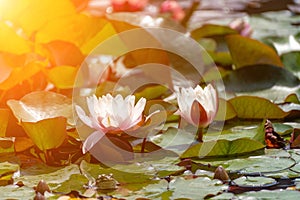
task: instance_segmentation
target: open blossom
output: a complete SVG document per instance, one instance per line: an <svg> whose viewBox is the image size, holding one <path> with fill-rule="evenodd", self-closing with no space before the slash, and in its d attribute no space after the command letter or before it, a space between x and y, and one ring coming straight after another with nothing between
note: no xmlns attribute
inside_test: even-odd
<svg viewBox="0 0 300 200"><path fill-rule="evenodd" d="M193 89L192 87L186 88L180 88L176 93L179 109L179 113L188 123L192 124L197 127L201 127L203 128L208 126L213 120L217 112L218 105L217 98L217 92L210 83L203 89L198 85Z"/></svg>
<svg viewBox="0 0 300 200"><path fill-rule="evenodd" d="M142 122L143 118L143 113L146 103L146 99L142 98L135 104L135 95L130 95L124 98L120 95L114 97L109 94L103 96L98 98L94 95L86 98L89 114L88 116L80 106L76 106L76 111L79 117L83 123L92 128L97 130L89 136L85 141L83 145L83 151L84 153L92 148L107 132L111 132L111 133L133 129L138 123Z"/></svg>
<svg viewBox="0 0 300 200"><path fill-rule="evenodd" d="M173 19L177 21L179 21L183 19L185 15L185 13L181 6L179 4L176 0L166 0L161 4L160 8L160 12L163 13L170 13Z"/></svg>

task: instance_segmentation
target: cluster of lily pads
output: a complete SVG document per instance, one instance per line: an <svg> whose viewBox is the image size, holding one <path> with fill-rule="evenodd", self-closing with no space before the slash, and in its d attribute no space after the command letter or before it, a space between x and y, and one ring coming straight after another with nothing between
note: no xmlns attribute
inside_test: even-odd
<svg viewBox="0 0 300 200"><path fill-rule="evenodd" d="M299 58L299 34L292 24L300 19L287 12L275 13L266 13L261 16L253 16L249 21L253 28L253 38L242 36L241 32L223 24L202 24L197 28L184 27L164 16L155 17L140 13L112 13L105 16L97 16L88 12L80 5L68 0L38 2L31 0L23 0L14 5L14 1L4 1L6 5L0 7L1 18L0 51L1 75L0 82L0 165L1 195L5 198L33 198L38 190L41 199L46 196L50 199L74 197L83 198L102 196L106 198L164 198L168 199L185 198L196 199L203 198L228 199L234 197L238 190L244 192L248 190L274 189L274 191L248 192L236 196L241 198L251 196L268 197L273 196L297 198L299 187L299 147L300 143ZM150 27L158 27L171 29L191 38L206 51L210 59L203 58L205 66L201 77L195 75L195 69L183 58L158 49L145 49L133 51L117 57L119 49L131 47L120 36L122 32L138 29L145 30ZM116 89L122 77L129 71L147 63L157 63L178 71L189 80L194 81L194 86L173 88L162 84L148 84L128 94L125 84ZM266 118L271 120L277 133L291 142L291 150L265 149L263 126ZM112 190L104 191L89 187L99 184L98 178L110 174L119 184ZM114 36L119 41L118 48L105 48L95 56L86 57L97 45ZM214 179L214 171L221 164L235 185L230 185ZM273 185L279 185L285 176L291 182L289 191L280 191ZM274 35L284 22L289 35ZM160 74L143 72L142 78L156 79ZM278 25L277 29L269 31L264 28L270 23ZM110 166L104 166L102 161L113 158L114 163ZM98 66L106 66L99 80ZM221 91L215 82L223 82L225 91ZM48 186L37 186L43 178ZM178 49L183 48L177 40L173 44ZM165 73L172 83L176 82L169 73ZM112 58L113 63L107 63L107 57ZM47 188L33 190L34 186ZM128 79L128 83L141 80ZM103 143L107 135L109 143ZM175 92L175 98L169 98ZM224 97L216 94L225 93ZM129 152L128 156L121 151ZM152 157L141 156L148 154Z"/></svg>

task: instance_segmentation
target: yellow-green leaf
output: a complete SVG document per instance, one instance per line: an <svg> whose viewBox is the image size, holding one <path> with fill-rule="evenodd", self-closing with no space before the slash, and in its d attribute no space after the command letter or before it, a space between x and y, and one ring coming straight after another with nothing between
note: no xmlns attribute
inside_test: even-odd
<svg viewBox="0 0 300 200"><path fill-rule="evenodd" d="M27 65L14 68L13 69L7 79L0 83L0 90L6 90L10 89L18 84L23 82L24 81L29 79L34 75L38 73L43 67L43 65L37 62L30 62L32 63L28 63Z"/></svg>
<svg viewBox="0 0 300 200"><path fill-rule="evenodd" d="M285 112L281 109L275 104L268 100L260 97L250 96L239 96L229 100L229 102L233 107L236 112L238 117L240 118L251 119L266 119L264 118L273 119L279 119L283 118L289 114Z"/></svg>
<svg viewBox="0 0 300 200"><path fill-rule="evenodd" d="M70 66L57 66L47 71L47 75L49 79L50 82L54 84L57 88L62 89L69 89L74 87L74 85L78 69L78 68Z"/></svg>
<svg viewBox="0 0 300 200"><path fill-rule="evenodd" d="M219 98L219 103L217 115L216 114L215 120L219 121L223 121L235 118L237 115L236 111L235 111L233 106L227 101L221 98Z"/></svg>
<svg viewBox="0 0 300 200"><path fill-rule="evenodd" d="M27 134L38 148L43 151L45 150L59 147L63 142L65 139L67 135L66 128L67 123L66 122L66 118L64 117L58 117L54 118L50 118L46 119L36 122L21 122L21 124L23 128Z"/></svg>
<svg viewBox="0 0 300 200"><path fill-rule="evenodd" d="M201 27L194 30L191 33L192 38L196 39L196 40L200 39L204 37L208 37L220 35L234 34L238 33L236 31L227 26L218 25L212 24L206 24L202 26Z"/></svg>
<svg viewBox="0 0 300 200"><path fill-rule="evenodd" d="M31 44L29 40L27 40L20 35L18 35L16 31L13 27L9 26L3 22L1 20L0 23L0 51L12 53L17 54L22 54L27 53L31 51Z"/></svg>
<svg viewBox="0 0 300 200"><path fill-rule="evenodd" d="M236 68L238 68L249 65L262 64L268 64L278 66L283 66L279 56L277 54L274 49L256 40L248 38L238 35L229 35L227 36L226 37L226 41L230 52L232 57L233 62Z"/></svg>
<svg viewBox="0 0 300 200"><path fill-rule="evenodd" d="M5 137L6 130L8 122L9 116L9 111L8 109L0 108L0 137Z"/></svg>

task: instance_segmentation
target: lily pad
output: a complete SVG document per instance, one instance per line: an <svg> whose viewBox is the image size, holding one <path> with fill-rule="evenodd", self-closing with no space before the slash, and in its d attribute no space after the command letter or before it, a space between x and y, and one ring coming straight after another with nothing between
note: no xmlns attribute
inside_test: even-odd
<svg viewBox="0 0 300 200"><path fill-rule="evenodd" d="M205 199L205 197L210 197L216 195L229 187L224 185L218 180L212 180L206 177L200 177L193 179L187 180L181 177L176 177L168 184L166 180L162 180L156 184L152 184L146 187L133 196L134 199L140 199L141 197L151 199L194 199L196 200L201 199Z"/></svg>
<svg viewBox="0 0 300 200"><path fill-rule="evenodd" d="M253 157L246 158L242 158L231 160L224 162L225 168L226 170L233 171L237 171L243 173L274 173L283 170L288 169L294 165L295 163L293 159L286 157L266 156L251 156Z"/></svg>
<svg viewBox="0 0 300 200"><path fill-rule="evenodd" d="M181 156L181 158L187 158L196 157L201 158L205 157L222 156L230 156L234 155L243 154L259 150L265 147L263 144L257 141L247 138L243 138L239 139L236 139L231 141L227 140L207 141L209 142L200 143L193 146L186 150Z"/></svg>
<svg viewBox="0 0 300 200"><path fill-rule="evenodd" d="M289 114L285 112L281 109L275 104L266 99L258 97L250 96L241 96L230 99L229 101L234 108L237 113L238 118L251 119L266 119L264 118L273 119L279 119L283 118Z"/></svg>
<svg viewBox="0 0 300 200"><path fill-rule="evenodd" d="M236 117L237 115L236 111L235 111L233 106L227 101L223 99L219 98L219 102L218 102L219 104L218 111L216 115L215 120L219 121L232 119Z"/></svg>
<svg viewBox="0 0 300 200"><path fill-rule="evenodd" d="M21 124L23 128L27 134L38 148L43 151L50 149L59 147L64 141L67 135L66 127L67 123L66 122L66 118L62 117L57 117L55 118L50 118L46 119L36 122L21 122Z"/></svg>
<svg viewBox="0 0 300 200"><path fill-rule="evenodd" d="M38 92L33 92L26 95L19 100L9 100L7 103L13 112L15 116L19 122L37 122L46 119L58 117L62 116L65 117L70 125L74 125L73 115L72 108L72 100L63 95L57 93L44 91L36 91Z"/></svg>
<svg viewBox="0 0 300 200"><path fill-rule="evenodd" d="M276 190L272 191L262 190L264 191L252 192L247 192L237 196L242 199L253 199L284 199L295 200L299 199L300 192L299 191L281 190Z"/></svg>
<svg viewBox="0 0 300 200"><path fill-rule="evenodd" d="M226 90L234 92L245 92L256 91L270 88L275 85L279 86L294 87L298 86L300 84L300 80L296 76L286 69L271 65L259 64L255 63L254 65L246 66L242 68L233 71L229 73L225 76L223 80L226 88Z"/></svg>
<svg viewBox="0 0 300 200"><path fill-rule="evenodd" d="M0 137L5 137L6 129L8 124L9 114L9 110L7 109L0 109Z"/></svg>
<svg viewBox="0 0 300 200"><path fill-rule="evenodd" d="M232 58L234 64L237 69L246 66L258 64L266 64L278 66L283 66L279 56L277 54L275 50L268 46L256 40L248 38L238 35L228 35L227 37L226 35L226 40L229 50L231 54Z"/></svg>
<svg viewBox="0 0 300 200"><path fill-rule="evenodd" d="M199 28L196 29L191 32L191 37L197 40L198 40L204 37L208 37L221 35L236 34L238 33L233 29L227 26L218 25L214 24L205 24Z"/></svg>
<svg viewBox="0 0 300 200"><path fill-rule="evenodd" d="M262 186L274 183L275 181L274 179L265 177L244 177L244 176L234 180L234 183L240 186L249 186L253 187Z"/></svg>
<svg viewBox="0 0 300 200"><path fill-rule="evenodd" d="M70 89L77 86L75 84L75 79L77 75L78 68L70 66L57 66L47 71L47 75L49 79L50 82L54 84L56 88L63 89Z"/></svg>

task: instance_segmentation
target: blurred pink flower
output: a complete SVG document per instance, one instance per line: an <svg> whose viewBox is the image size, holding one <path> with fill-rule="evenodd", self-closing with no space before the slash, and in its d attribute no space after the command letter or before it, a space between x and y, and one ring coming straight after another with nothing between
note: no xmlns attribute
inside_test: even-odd
<svg viewBox="0 0 300 200"><path fill-rule="evenodd" d="M170 13L171 17L175 20L177 21L181 21L185 16L185 12L176 0L166 0L161 4L160 8L160 12L163 13Z"/></svg>
<svg viewBox="0 0 300 200"><path fill-rule="evenodd" d="M178 113L189 123L197 127L204 128L208 126L213 120L217 112L218 106L218 100L217 93L213 86L210 84L203 89L198 85L193 89L192 87L186 88L180 88L176 93L179 108Z"/></svg>
<svg viewBox="0 0 300 200"><path fill-rule="evenodd" d="M135 95L130 95L124 98L120 95L114 97L109 94L103 96L98 98L94 95L86 99L89 112L89 115L86 115L85 111L81 107L77 105L75 107L77 113L82 122L88 126L96 130L95 132L88 136L83 145L83 152L85 153L91 149L107 132L113 133L117 133L121 131L126 131L132 129L136 126L141 122L143 122L143 113L146 103L146 99L141 97L135 105Z"/></svg>
<svg viewBox="0 0 300 200"><path fill-rule="evenodd" d="M235 30L241 35L245 37L251 37L251 36L253 32L253 30L249 23L247 22L243 19L237 18L239 19L237 19L233 21L229 24L229 27Z"/></svg>
<svg viewBox="0 0 300 200"><path fill-rule="evenodd" d="M148 3L148 0L111 0L111 4L115 12L134 12L143 10Z"/></svg>

